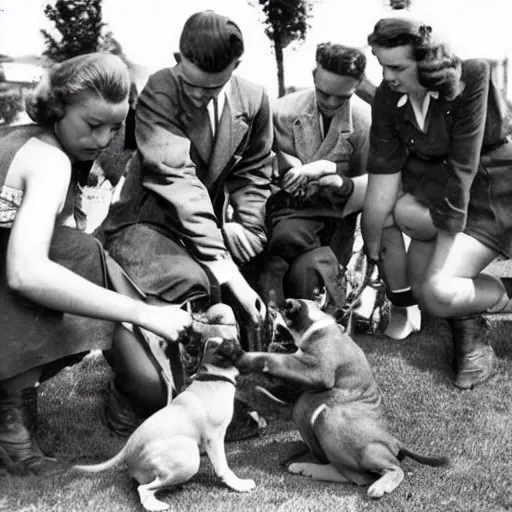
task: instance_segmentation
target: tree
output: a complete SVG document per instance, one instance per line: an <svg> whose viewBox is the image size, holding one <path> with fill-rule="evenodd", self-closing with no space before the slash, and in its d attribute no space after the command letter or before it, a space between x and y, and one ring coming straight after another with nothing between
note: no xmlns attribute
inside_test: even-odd
<svg viewBox="0 0 512 512"><path fill-rule="evenodd" d="M0 125L8 125L14 121L20 112L24 111L23 110L22 102L20 96L12 92L9 92L0 94Z"/></svg>
<svg viewBox="0 0 512 512"><path fill-rule="evenodd" d="M278 93L280 97L285 94L285 89L283 50L292 42L300 42L304 40L309 27L308 20L311 16L312 0L256 0L261 7L265 17L264 23L265 27L265 33L272 43L274 49L277 68L278 88Z"/></svg>
<svg viewBox="0 0 512 512"><path fill-rule="evenodd" d="M57 0L54 6L47 4L44 10L46 17L55 24L55 29L61 34L58 39L45 30L41 30L45 42L46 50L42 53L53 61L58 62L78 55L102 50L108 46L112 37L112 32L104 32L106 25L102 20L102 11L101 0Z"/></svg>

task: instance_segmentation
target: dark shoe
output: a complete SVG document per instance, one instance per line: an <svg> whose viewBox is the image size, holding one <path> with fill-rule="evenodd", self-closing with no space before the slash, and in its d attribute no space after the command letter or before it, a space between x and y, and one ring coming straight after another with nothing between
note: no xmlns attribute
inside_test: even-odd
<svg viewBox="0 0 512 512"><path fill-rule="evenodd" d="M234 404L234 411L232 420L227 429L225 437L225 442L229 442L238 441L255 437L260 435L266 424L265 420L259 417L255 411L251 411L248 405L239 399L235 399Z"/></svg>
<svg viewBox="0 0 512 512"><path fill-rule="evenodd" d="M7 468L9 472L25 474L32 472L38 474L47 473L55 469L55 459L45 456L33 435L36 427L31 422L31 415L23 397L34 392L25 390L12 395L0 397L0 460Z"/></svg>
<svg viewBox="0 0 512 512"><path fill-rule="evenodd" d="M452 334L454 353L454 362L453 364L456 375L453 384L460 389L470 389L477 385L482 383L490 378L493 373L496 360L495 354L492 348L485 340L484 333L486 324L484 318L480 315L474 315L463 317L455 317L448 320Z"/></svg>
<svg viewBox="0 0 512 512"><path fill-rule="evenodd" d="M27 424L31 435L37 440L38 409L38 388L34 386L22 390L22 395L24 404L24 408L27 419ZM44 455L50 458L54 458L54 454L52 451L41 447L39 440L38 443Z"/></svg>
<svg viewBox="0 0 512 512"><path fill-rule="evenodd" d="M115 433L123 437L127 437L131 435L136 428L146 419L146 415L135 407L131 400L121 392L115 384L114 380L111 380L104 391L105 405L105 416L108 427Z"/></svg>
<svg viewBox="0 0 512 512"><path fill-rule="evenodd" d="M21 393L23 398L24 408L27 420L27 424L29 428L31 434L35 434L37 428L38 414L37 397L38 399L38 391L36 387L32 387L23 389Z"/></svg>

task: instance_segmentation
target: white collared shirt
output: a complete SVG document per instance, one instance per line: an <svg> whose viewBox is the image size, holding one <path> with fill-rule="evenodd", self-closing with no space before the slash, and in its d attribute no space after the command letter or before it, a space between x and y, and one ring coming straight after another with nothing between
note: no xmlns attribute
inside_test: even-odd
<svg viewBox="0 0 512 512"><path fill-rule="evenodd" d="M318 113L319 121L322 138L323 139L325 138L327 134L325 130L324 123L323 115L319 112Z"/></svg>
<svg viewBox="0 0 512 512"><path fill-rule="evenodd" d="M428 111L430 104L431 98L438 99L439 97L439 91L427 91L427 93L425 96L420 110L417 105L414 101L410 101L415 117L417 123L421 130L425 132L425 124ZM397 106L400 108L404 106L409 99L409 94L404 94L398 99Z"/></svg>
<svg viewBox="0 0 512 512"><path fill-rule="evenodd" d="M222 115L223 110L226 98L226 96L229 92L231 87L231 80L229 80L221 90L217 98L217 122L215 122L215 114L214 101L213 99L208 103L207 108L209 114L210 122L212 129L213 135L215 138L215 131L218 124Z"/></svg>

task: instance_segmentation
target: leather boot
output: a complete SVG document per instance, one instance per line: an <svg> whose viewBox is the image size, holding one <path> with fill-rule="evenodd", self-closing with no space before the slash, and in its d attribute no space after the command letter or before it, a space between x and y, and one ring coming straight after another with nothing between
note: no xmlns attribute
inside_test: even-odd
<svg viewBox="0 0 512 512"><path fill-rule="evenodd" d="M160 371L159 362L152 357L152 353L148 346L148 342L143 334L137 330L133 331L120 326L115 330L112 349L104 352L104 357L114 371L115 375L114 379L108 383L103 392L105 404L105 417L107 425L113 432L126 438L148 417L167 403L167 388L162 381ZM173 351L178 345L173 344Z"/></svg>
<svg viewBox="0 0 512 512"><path fill-rule="evenodd" d="M9 395L0 395L0 460L7 468L9 472L25 474L31 472L38 474L46 473L55 469L55 460L44 455L35 439L34 434L36 426L31 420L33 418L23 396L33 395L32 390L25 390Z"/></svg>
<svg viewBox="0 0 512 512"><path fill-rule="evenodd" d="M449 318L448 322L452 333L454 352L454 360L453 364L455 375L454 385L461 389L470 389L479 384L484 382L492 375L495 364L496 357L492 348L485 340L484 334L485 328L485 319L480 315L473 315L469 316Z"/></svg>
<svg viewBox="0 0 512 512"><path fill-rule="evenodd" d="M145 420L148 414L136 408L133 401L123 394L116 385L115 379L110 381L104 391L105 407L105 416L108 427L115 433L123 437L127 437L131 435L136 428Z"/></svg>

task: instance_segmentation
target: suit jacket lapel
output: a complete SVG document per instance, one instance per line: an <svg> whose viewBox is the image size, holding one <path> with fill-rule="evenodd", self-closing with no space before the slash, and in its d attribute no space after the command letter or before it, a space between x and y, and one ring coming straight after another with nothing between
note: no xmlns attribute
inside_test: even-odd
<svg viewBox="0 0 512 512"><path fill-rule="evenodd" d="M219 123L212 155L210 162L208 175L205 180L205 184L208 188L217 180L232 158L236 157L235 152L248 130L247 114L245 112L239 97L239 93L236 80L232 80L228 94L226 94L226 99Z"/></svg>
<svg viewBox="0 0 512 512"><path fill-rule="evenodd" d="M313 90L309 103L303 113L299 115L293 124L293 133L297 152L299 159L304 163L312 162L316 149L322 144L322 136L318 111L316 105L316 98Z"/></svg>
<svg viewBox="0 0 512 512"><path fill-rule="evenodd" d="M313 158L313 161L323 159L329 159L328 155L332 153L340 142L340 140L345 138L346 134L351 133L353 129L350 101L347 101L337 112L331 122L328 133L325 136L321 144L318 146Z"/></svg>
<svg viewBox="0 0 512 512"><path fill-rule="evenodd" d="M186 112L182 112L181 116L181 120L185 128L188 137L193 147L202 160L205 165L208 165L212 154L213 142L213 136L208 112L205 108L196 115L191 115Z"/></svg>

